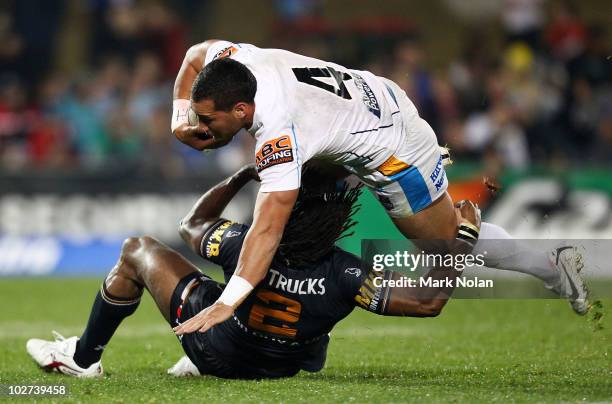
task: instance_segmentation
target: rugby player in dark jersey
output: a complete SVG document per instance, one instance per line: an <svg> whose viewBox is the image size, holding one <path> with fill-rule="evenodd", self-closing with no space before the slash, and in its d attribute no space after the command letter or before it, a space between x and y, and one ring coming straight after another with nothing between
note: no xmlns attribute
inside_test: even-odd
<svg viewBox="0 0 612 404"><path fill-rule="evenodd" d="M226 378L268 378L293 376L301 370L314 372L322 369L325 363L330 330L357 306L381 315L426 317L438 315L452 292L449 288L392 288L375 285L374 278L397 279L402 275L393 271L377 272L368 270L359 258L334 245L352 226L359 190L341 186L331 177L313 169L304 172L303 185L277 252L266 277L237 309L231 318L204 332L183 327L183 323L216 301L225 286L205 275L195 266L175 251L151 237L128 238L123 245L118 262L108 275L95 299L87 326L81 337L62 338L58 333L55 341L29 339L26 350L42 368L80 377L102 376L101 355L122 320L137 309L144 287L149 291L165 319L175 330L187 356L174 367L173 374L208 374ZM254 167L245 167L204 194L181 223L180 234L194 251L206 259L222 267L226 281L233 275L248 226L220 218L224 208L244 185L258 178ZM457 206L458 228L477 230L459 240L476 239L480 221L479 211L472 203L466 202Z"/></svg>

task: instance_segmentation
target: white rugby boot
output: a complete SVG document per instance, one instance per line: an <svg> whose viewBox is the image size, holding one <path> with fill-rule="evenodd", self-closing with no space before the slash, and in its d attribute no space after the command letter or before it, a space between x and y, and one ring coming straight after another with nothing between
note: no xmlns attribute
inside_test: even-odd
<svg viewBox="0 0 612 404"><path fill-rule="evenodd" d="M582 315L586 314L589 310L588 293L588 289L580 274L581 271L584 267L583 257L576 246L562 246L554 249L549 253L549 257L555 269L559 275L559 281L555 284L545 284L546 288L550 289L557 293L561 297L567 298L572 308L577 314Z"/></svg>
<svg viewBox="0 0 612 404"><path fill-rule="evenodd" d="M103 375L103 369L100 360L86 368L82 368L74 362L74 355L78 338L75 336L67 339L55 331L52 331L56 341L51 341L33 338L27 341L26 346L27 351L37 364L46 371L56 371L68 375L76 377L85 378L99 377Z"/></svg>
<svg viewBox="0 0 612 404"><path fill-rule="evenodd" d="M185 355L173 366L167 370L167 373L176 377L200 376L200 372L190 359Z"/></svg>

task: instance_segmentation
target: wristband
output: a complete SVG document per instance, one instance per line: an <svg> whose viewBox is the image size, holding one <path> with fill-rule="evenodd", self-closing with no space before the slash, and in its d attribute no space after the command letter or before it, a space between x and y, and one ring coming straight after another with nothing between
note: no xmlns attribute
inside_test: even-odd
<svg viewBox="0 0 612 404"><path fill-rule="evenodd" d="M171 122L171 131L174 132L178 127L184 123L189 124L189 111L191 107L191 103L190 100L184 99L174 99L173 102L173 110Z"/></svg>
<svg viewBox="0 0 612 404"><path fill-rule="evenodd" d="M233 274L221 295L217 301L222 303L226 305L234 307L238 305L254 288L248 281L241 277Z"/></svg>

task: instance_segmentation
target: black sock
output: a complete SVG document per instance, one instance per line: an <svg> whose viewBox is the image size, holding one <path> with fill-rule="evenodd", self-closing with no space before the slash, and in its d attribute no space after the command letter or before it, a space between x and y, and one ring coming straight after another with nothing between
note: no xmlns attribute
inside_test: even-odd
<svg viewBox="0 0 612 404"><path fill-rule="evenodd" d="M104 349L123 319L134 313L137 308L140 301L140 297L133 299L120 298L110 295L104 283L101 289L96 296L86 328L79 340L76 349L74 357L75 362L82 368L87 368L92 364L100 360Z"/></svg>

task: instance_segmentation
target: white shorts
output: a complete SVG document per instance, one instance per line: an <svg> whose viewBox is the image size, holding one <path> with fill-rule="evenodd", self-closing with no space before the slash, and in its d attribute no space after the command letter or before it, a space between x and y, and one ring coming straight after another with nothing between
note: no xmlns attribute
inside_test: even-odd
<svg viewBox="0 0 612 404"><path fill-rule="evenodd" d="M446 192L448 186L448 182L444 167L445 160L450 161L447 150L439 146L434 132L430 125L416 114L412 105L405 94L395 83L388 81L388 85L396 97L402 114L403 125L402 138L397 149L377 170L365 175L359 176L363 183L369 187L372 192L379 200L391 217L400 218L411 216L428 207Z"/></svg>

